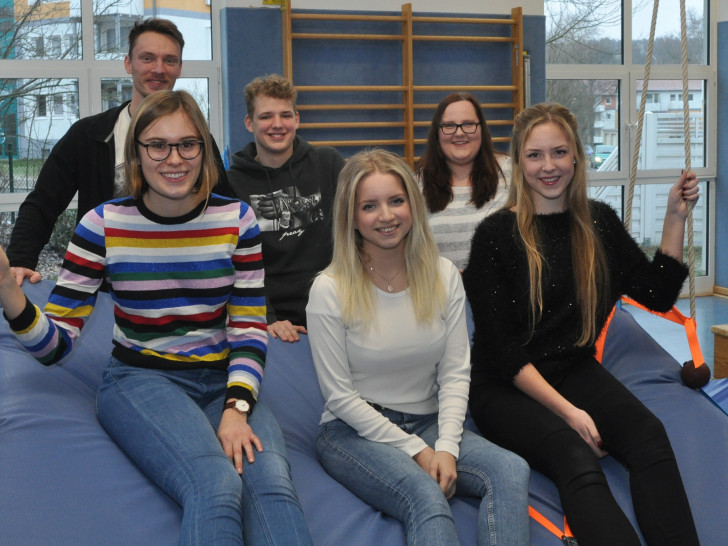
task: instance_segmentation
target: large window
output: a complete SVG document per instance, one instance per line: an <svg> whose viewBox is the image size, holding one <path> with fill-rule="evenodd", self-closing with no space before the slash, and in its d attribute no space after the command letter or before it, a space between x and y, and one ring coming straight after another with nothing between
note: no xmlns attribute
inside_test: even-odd
<svg viewBox="0 0 728 546"><path fill-rule="evenodd" d="M34 185L38 172L54 145L77 119L106 110L131 98L131 81L122 61L128 50L128 33L137 19L155 16L172 20L184 35L183 74L175 86L191 92L207 115L213 133L221 145L222 114L219 105L221 93L218 75L220 62L219 40L213 40L213 21L219 21L219 6L213 9L207 0L189 0L183 3L157 2L142 0L64 0L52 1L4 0L0 9L0 164L0 244L5 244L15 218L15 212Z"/></svg>
<svg viewBox="0 0 728 546"><path fill-rule="evenodd" d="M648 87L644 90L644 68L654 4L653 0L544 0L547 23L547 100L564 104L576 114L580 127L580 135L589 157L589 176L592 196L610 203L624 216L637 135L638 116L643 93L645 97L645 113L636 165L637 171L630 230L635 239L649 252L659 245L667 191L686 164L679 0L660 0L652 54L652 69ZM706 15L716 12L716 0L686 0L687 51L689 74L687 99L691 166L701 178L701 200L693 212L694 244L696 257L696 288L699 293L712 291L712 193L714 189L716 157L716 83L712 65L714 46L707 37L715 36L715 24Z"/></svg>

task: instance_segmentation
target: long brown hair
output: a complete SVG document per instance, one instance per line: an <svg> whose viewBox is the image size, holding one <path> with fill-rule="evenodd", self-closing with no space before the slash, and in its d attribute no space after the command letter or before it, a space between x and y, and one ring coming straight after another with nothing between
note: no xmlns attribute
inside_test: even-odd
<svg viewBox="0 0 728 546"><path fill-rule="evenodd" d="M444 210L453 198L451 183L452 174L440 146L439 139L440 124L445 110L453 102L468 101L474 106L481 133L481 147L473 162L473 167L470 175L472 188L470 201L479 209L496 194L500 176L504 176L502 170L495 156L491 136L478 100L471 93L459 92L450 94L439 103L433 116L428 134L426 149L416 167L416 172L421 181L428 210L432 213Z"/></svg>
<svg viewBox="0 0 728 546"><path fill-rule="evenodd" d="M577 302L580 310L582 330L576 345L585 346L594 342L598 336L596 320L598 309L600 293L606 293L608 282L604 250L594 229L587 192L586 159L583 146L579 137L576 117L566 108L558 104L547 104L543 103L525 109L515 118L511 146L511 154L513 169L508 202L505 206L515 211L518 232L526 250L530 282L531 327L532 331L543 310L542 286L544 263L540 248L542 237L548 235L538 233L532 191L523 176L522 155L524 145L534 127L546 123L552 123L560 127L570 144L575 156L574 175L566 191L567 207L570 212L571 231L572 264Z"/></svg>

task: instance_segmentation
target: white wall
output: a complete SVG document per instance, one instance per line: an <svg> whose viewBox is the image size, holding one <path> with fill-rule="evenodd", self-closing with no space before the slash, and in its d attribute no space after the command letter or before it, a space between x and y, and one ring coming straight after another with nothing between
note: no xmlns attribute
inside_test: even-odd
<svg viewBox="0 0 728 546"><path fill-rule="evenodd" d="M474 14L509 14L512 7L522 7L524 15L543 15L544 4L542 0L460 0L456 3L440 0L378 0L349 0L345 2L338 0L290 0L294 9L318 9L362 11L398 11L403 4L411 2L413 11L418 12L432 12ZM271 7L279 10L279 6L264 6L262 0L222 0L222 7L238 8L259 7Z"/></svg>

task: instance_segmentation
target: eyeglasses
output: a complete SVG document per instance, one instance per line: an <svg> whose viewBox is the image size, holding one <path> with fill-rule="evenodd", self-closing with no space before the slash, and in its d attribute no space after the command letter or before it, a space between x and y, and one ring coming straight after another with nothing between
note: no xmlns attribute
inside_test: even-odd
<svg viewBox="0 0 728 546"><path fill-rule="evenodd" d="M172 148L176 148L179 155L182 159L188 160L195 159L200 153L204 145L202 141L190 139L175 143L157 142L147 143L143 143L137 140L137 144L145 148L150 159L157 161L165 161L171 154Z"/></svg>
<svg viewBox="0 0 728 546"><path fill-rule="evenodd" d="M470 134L475 133L477 129L480 124L479 122L465 122L460 124L450 123L441 123L439 127L443 134L447 135L451 135L456 133L458 128L462 129L463 133Z"/></svg>

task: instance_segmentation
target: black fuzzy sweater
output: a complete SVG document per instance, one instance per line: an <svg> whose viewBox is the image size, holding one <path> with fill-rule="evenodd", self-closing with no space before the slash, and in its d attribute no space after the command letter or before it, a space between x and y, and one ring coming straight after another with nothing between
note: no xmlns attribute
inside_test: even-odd
<svg viewBox="0 0 728 546"><path fill-rule="evenodd" d="M594 344L578 348L575 344L581 333L581 316L576 302L571 253L571 213L567 212L536 216L537 228L540 235L540 247L546 263L543 278L543 312L531 336L527 257L517 232L514 213L504 210L485 218L474 234L468 268L463 273L464 285L472 308L475 325L473 340L471 390L496 379L510 384L523 366L531 362L546 380L553 383L572 366L595 354ZM658 311L669 311L677 298L687 273L686 265L658 251L653 261L649 260L627 232L614 210L604 203L592 201L590 207L596 230L606 254L610 289L601 294L597 322L599 329L603 326L612 307L622 295L627 295L649 308Z"/></svg>

